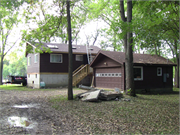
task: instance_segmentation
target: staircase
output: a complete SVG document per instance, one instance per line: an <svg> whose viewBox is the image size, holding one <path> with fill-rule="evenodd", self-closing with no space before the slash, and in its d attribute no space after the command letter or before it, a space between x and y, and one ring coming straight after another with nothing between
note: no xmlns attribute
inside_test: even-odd
<svg viewBox="0 0 180 135"><path fill-rule="evenodd" d="M76 69L73 73L73 86L75 86L83 79L88 75L91 73L92 73L92 68L89 67L89 64L85 64L87 65L82 65Z"/></svg>

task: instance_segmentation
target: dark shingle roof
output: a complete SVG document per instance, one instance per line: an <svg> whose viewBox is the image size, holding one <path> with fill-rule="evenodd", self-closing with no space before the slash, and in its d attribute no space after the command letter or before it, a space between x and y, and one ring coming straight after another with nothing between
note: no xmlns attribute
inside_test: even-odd
<svg viewBox="0 0 180 135"><path fill-rule="evenodd" d="M57 47L54 48L50 47L51 51L55 53L68 53L68 44L51 43L41 43L43 45L40 45L40 43L38 43L33 44L27 43L35 47L40 46L41 46L41 50L43 47L48 48L49 48L48 45L55 46ZM72 48L74 54L85 54L87 53L87 49L86 46L82 45L72 45L73 50ZM97 54L100 49L99 47L95 46L90 46L89 49L91 54Z"/></svg>
<svg viewBox="0 0 180 135"><path fill-rule="evenodd" d="M145 54L138 54L134 53L133 56L133 63L140 64L160 64L173 65L177 65L175 64L169 60L163 57L157 55ZM100 50L96 57L97 59L98 55L102 54L121 64L123 64L125 61L125 53L123 52L118 52L108 51L104 51ZM97 61L94 58L94 61L90 64L93 65L93 62Z"/></svg>

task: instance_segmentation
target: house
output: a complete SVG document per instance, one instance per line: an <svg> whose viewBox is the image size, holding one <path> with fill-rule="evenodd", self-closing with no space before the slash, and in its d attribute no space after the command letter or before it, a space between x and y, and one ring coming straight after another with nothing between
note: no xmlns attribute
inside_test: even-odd
<svg viewBox="0 0 180 135"><path fill-rule="evenodd" d="M134 74L134 83L136 91L141 90L162 90L166 91L172 90L173 86L173 66L177 65L166 59L160 56L147 54L135 54L134 52L133 56ZM125 82L125 54L124 52L120 52L104 51L101 50L96 56L90 65L93 69L94 73L94 85L95 87L106 88L116 88L114 87L124 90L126 89Z"/></svg>
<svg viewBox="0 0 180 135"><path fill-rule="evenodd" d="M28 42L26 44L27 70L27 86L36 88L40 88L44 83L46 87L56 87L67 86L68 84L68 44L48 43L36 43L32 44ZM86 85L90 85L92 81L92 72L89 67L89 62L93 59L100 49L101 48L99 48L95 46L90 46L88 49L86 46L80 45L72 45L73 55L73 86L75 86L79 83ZM40 50L37 52L42 52L40 53L36 53L35 54L36 50Z"/></svg>

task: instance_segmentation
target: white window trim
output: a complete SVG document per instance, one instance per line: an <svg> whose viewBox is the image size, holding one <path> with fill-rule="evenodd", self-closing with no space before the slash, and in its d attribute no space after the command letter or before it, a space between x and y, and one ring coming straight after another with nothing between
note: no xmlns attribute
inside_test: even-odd
<svg viewBox="0 0 180 135"><path fill-rule="evenodd" d="M157 76L162 76L162 67L157 67ZM160 74L158 74L158 69L160 69Z"/></svg>
<svg viewBox="0 0 180 135"><path fill-rule="evenodd" d="M34 54L34 63L38 63L38 54ZM35 61L36 59L37 56L37 61Z"/></svg>
<svg viewBox="0 0 180 135"><path fill-rule="evenodd" d="M77 61L83 61L83 55L76 55L76 62ZM77 58L78 56L79 58L78 60ZM82 60L81 58L82 56Z"/></svg>
<svg viewBox="0 0 180 135"><path fill-rule="evenodd" d="M63 63L63 55L61 54L50 54L50 63ZM51 60L51 56L53 56L54 55L60 55L61 57L61 62L52 62Z"/></svg>
<svg viewBox="0 0 180 135"><path fill-rule="evenodd" d="M28 59L28 66L32 65L31 64L31 56L29 56Z"/></svg>
<svg viewBox="0 0 180 135"><path fill-rule="evenodd" d="M134 78L134 80L143 80L143 67L141 66L135 66L132 68L140 68L141 70L141 78Z"/></svg>

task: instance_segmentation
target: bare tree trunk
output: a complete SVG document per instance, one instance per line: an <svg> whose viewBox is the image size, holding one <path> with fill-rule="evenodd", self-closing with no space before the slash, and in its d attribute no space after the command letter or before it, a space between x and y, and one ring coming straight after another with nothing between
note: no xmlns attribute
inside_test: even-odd
<svg viewBox="0 0 180 135"><path fill-rule="evenodd" d="M132 33L132 31L129 26L129 30L127 34L127 50L125 59L127 60L125 60L126 64L126 83L127 81L126 85L126 89L131 89L130 94L132 96L136 96L134 86L134 75L133 71L134 73L133 66L133 48L132 50L133 44L132 46L133 42L132 37L133 39ZM132 0L127 0L127 23L130 24L132 20Z"/></svg>
<svg viewBox="0 0 180 135"><path fill-rule="evenodd" d="M68 100L73 100L73 96L72 83L72 67L73 69L72 65L73 67L72 60L72 43L71 28L71 23L70 8L70 2L71 1L67 0L66 4L67 2L67 15L68 29L68 36L69 44L69 48L68 52L69 50L69 56L68 54L69 60L69 66L68 81Z"/></svg>

